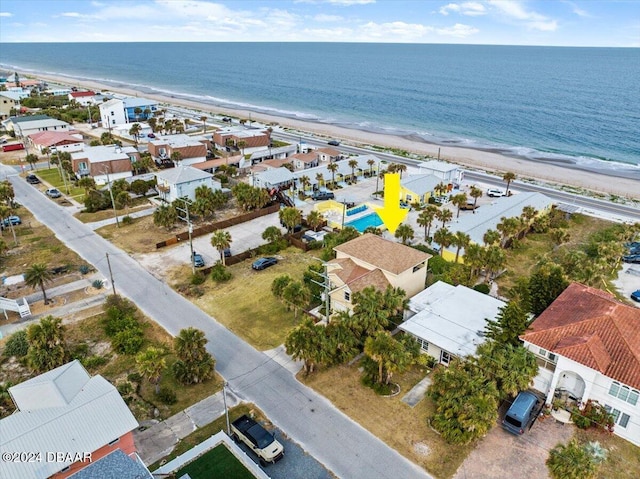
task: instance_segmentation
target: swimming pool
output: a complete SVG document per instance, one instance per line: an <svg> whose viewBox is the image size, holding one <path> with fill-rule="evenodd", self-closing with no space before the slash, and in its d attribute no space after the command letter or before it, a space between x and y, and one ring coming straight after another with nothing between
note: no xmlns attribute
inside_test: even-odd
<svg viewBox="0 0 640 479"><path fill-rule="evenodd" d="M344 226L349 226L353 227L361 233L368 227L377 227L382 226L383 222L377 213L373 212L373 213L363 216L355 220L345 223Z"/></svg>

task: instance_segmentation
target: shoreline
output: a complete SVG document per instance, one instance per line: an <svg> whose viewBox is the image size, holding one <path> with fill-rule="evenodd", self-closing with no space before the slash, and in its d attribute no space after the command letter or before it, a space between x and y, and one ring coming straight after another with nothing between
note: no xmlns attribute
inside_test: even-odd
<svg viewBox="0 0 640 479"><path fill-rule="evenodd" d="M357 146L375 146L405 151L419 155L425 155L435 158L439 155L441 160L498 175L508 171L515 173L518 180L527 180L543 182L553 185L584 189L598 194L622 196L635 201L640 200L640 180L617 175L624 175L624 171L619 172L612 170L612 174L591 171L585 168L564 166L565 161L544 159L536 161L508 155L501 151L441 145L425 141L393 134L369 132L340 126L236 108L230 108L164 94L143 92L131 87L114 87L97 81L79 79L60 75L32 73L31 76L57 84L77 86L93 90L110 92L133 96L143 96L165 104L186 108L209 115L216 114L250 119L267 124L276 124L285 129L291 129L346 141L352 142Z"/></svg>

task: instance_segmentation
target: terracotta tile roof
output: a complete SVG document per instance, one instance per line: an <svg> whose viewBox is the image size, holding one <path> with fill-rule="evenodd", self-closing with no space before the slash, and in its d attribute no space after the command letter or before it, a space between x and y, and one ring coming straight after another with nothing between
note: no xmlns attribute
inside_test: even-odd
<svg viewBox="0 0 640 479"><path fill-rule="evenodd" d="M374 234L366 234L334 248L334 250L372 265L372 266L397 275L427 260L431 255L405 245L384 239Z"/></svg>
<svg viewBox="0 0 640 479"><path fill-rule="evenodd" d="M611 378L634 388L640 389L640 309L618 302L611 294L577 283L573 283L532 323L528 332L522 335L521 339L590 367Z"/></svg>

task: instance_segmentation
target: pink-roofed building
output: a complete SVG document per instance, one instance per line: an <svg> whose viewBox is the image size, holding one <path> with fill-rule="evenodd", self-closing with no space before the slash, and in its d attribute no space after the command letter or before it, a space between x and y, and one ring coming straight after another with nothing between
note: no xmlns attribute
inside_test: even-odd
<svg viewBox="0 0 640 479"><path fill-rule="evenodd" d="M27 145L33 149L37 150L42 155L45 148L49 149L51 153L56 152L75 152L84 150L84 143L82 134L78 131L72 130L70 131L44 131L30 134L26 137Z"/></svg>
<svg viewBox="0 0 640 479"><path fill-rule="evenodd" d="M568 405L584 403L588 400L596 400L613 415L615 423L614 433L640 447L640 309L619 302L611 294L574 282L536 319L521 337L525 347L537 356L540 374L534 379L534 387L547 395L547 403L551 403L554 398L561 399Z"/></svg>

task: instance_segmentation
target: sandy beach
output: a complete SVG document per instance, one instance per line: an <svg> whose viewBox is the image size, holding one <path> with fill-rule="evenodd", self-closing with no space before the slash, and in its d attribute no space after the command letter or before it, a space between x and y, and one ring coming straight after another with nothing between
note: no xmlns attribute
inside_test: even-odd
<svg viewBox="0 0 640 479"><path fill-rule="evenodd" d="M149 94L126 88L115 88L93 81L77 80L64 77L38 74L37 77L56 84L73 85L97 91L107 91L134 96L142 96L153 99L161 103L183 107L202 112L206 115L213 113L251 119L268 124L276 123L282 127L348 141L356 145L375 145L402 150L422 155L437 157L440 149L440 158L464 166L500 175L506 171L514 172L519 179L537 180L552 185L564 185L581 188L606 195L622 196L635 200L640 200L640 181L628 178L606 175L558 165L517 158L491 152L465 148L435 145L398 136L374 133L288 118L274 116L242 110L236 110L214 106L184 99L155 94Z"/></svg>

